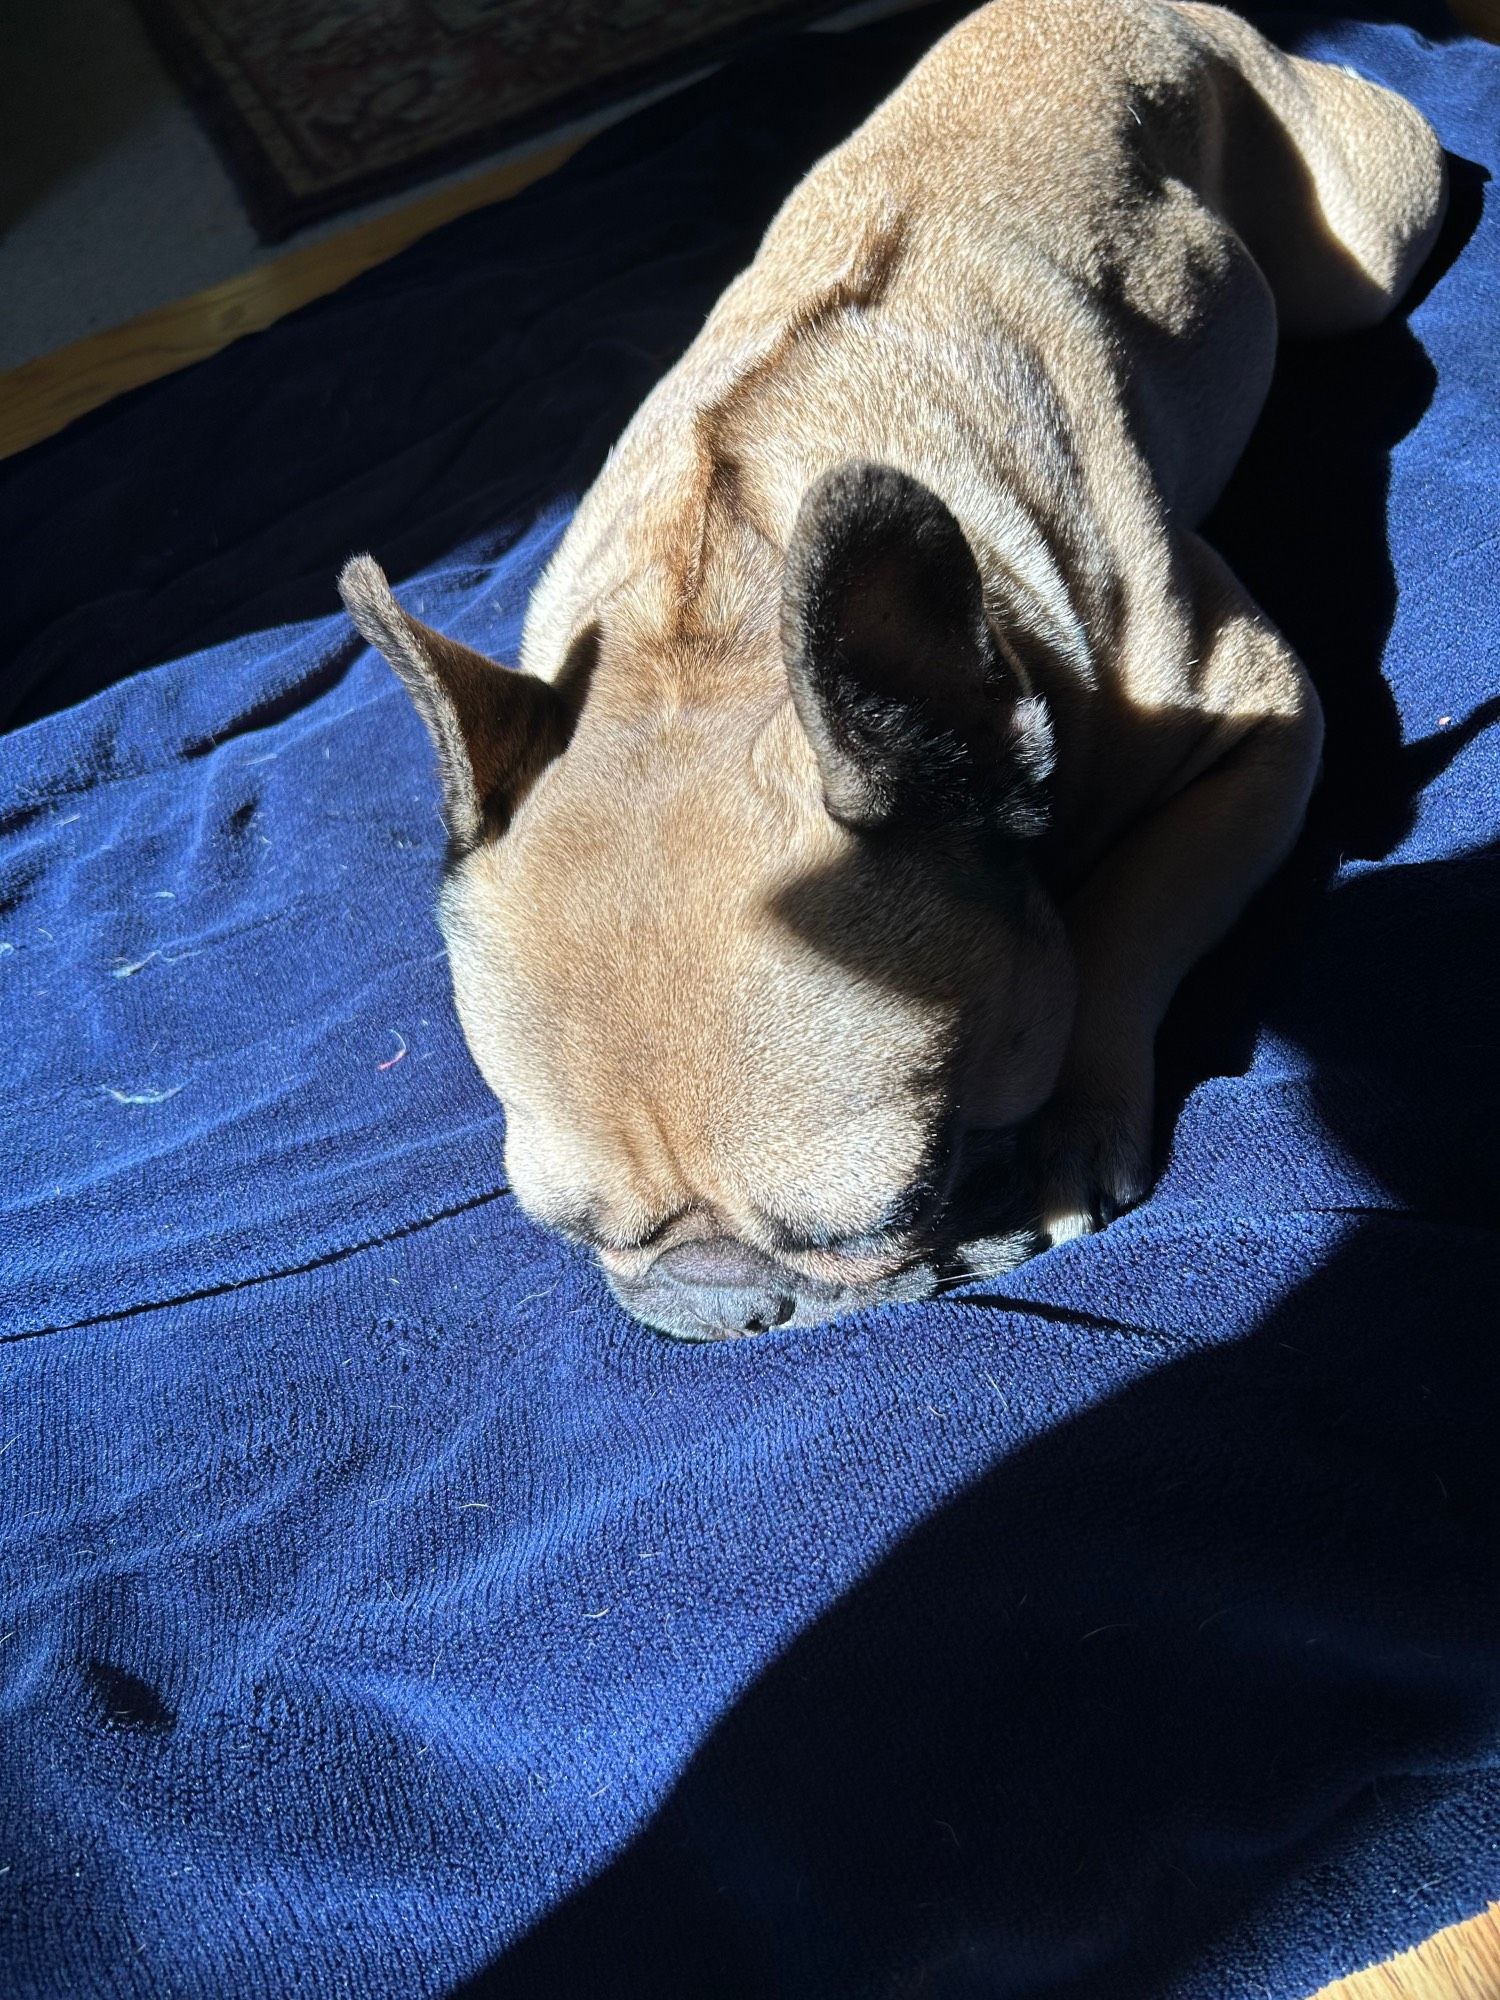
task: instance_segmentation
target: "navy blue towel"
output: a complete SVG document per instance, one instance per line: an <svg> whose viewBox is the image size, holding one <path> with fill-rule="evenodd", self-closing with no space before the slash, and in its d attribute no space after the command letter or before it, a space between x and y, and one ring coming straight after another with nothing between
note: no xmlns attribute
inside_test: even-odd
<svg viewBox="0 0 1500 2000"><path fill-rule="evenodd" d="M1443 35L1278 16L1289 43L1395 85L1423 107L1454 157L1454 212L1408 316L1356 341L1286 353L1265 422L1210 532L1311 663L1332 718L1326 781L1297 861L1183 993L1164 1036L1161 1185L1139 1212L996 1283L818 1330L690 1349L631 1324L582 1257L527 1223L504 1189L500 1120L461 1043L432 912L443 844L430 754L405 696L336 612L339 560L371 546L426 619L511 656L529 587L612 434L695 327L800 168L858 117L935 31L929 14L841 38L802 36L629 122L517 201L466 219L344 291L0 468L0 618L6 664L0 810L0 1992L26 1996L790 2000L1290 2000L1500 1894L1500 1257L1496 1256L1500 734L1500 232L1487 179L1500 157L1500 50Z"/></svg>

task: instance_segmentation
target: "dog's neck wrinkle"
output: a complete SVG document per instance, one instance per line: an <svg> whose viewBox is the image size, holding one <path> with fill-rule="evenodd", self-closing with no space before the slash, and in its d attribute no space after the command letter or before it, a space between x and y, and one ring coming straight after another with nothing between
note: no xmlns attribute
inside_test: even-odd
<svg viewBox="0 0 1500 2000"><path fill-rule="evenodd" d="M746 480L741 418L796 353L824 338L832 327L862 319L879 305L901 260L907 220L889 200L867 220L854 243L830 268L824 242L787 244L781 281L770 303L756 294L748 307L743 282L731 287L711 316L698 362L687 361L661 384L636 418L636 427L651 419L652 447L629 539L643 552L647 588L642 594L633 567L615 593L654 599L663 641L710 642L704 651L726 658L725 628L738 618L757 624L778 598L785 539L755 501L753 480ZM611 532L625 525L616 514Z"/></svg>
<svg viewBox="0 0 1500 2000"><path fill-rule="evenodd" d="M853 456L891 464L928 486L954 512L981 564L992 609L1027 627L1074 679L1093 684L1088 608L1097 571L1109 569L1058 393L1039 358L1017 338L997 333L977 344L952 342L913 315L891 291L894 256L853 310L848 301L792 327L707 410L700 411L693 430L697 485L685 481L679 503L691 518L680 534L682 548L709 553L726 507L778 554L784 547L800 497L823 475ZM921 375L946 412L946 450L935 449L926 435L894 421L903 380ZM835 354L841 377L865 390L853 411L830 405L824 386ZM703 566L688 566L695 584Z"/></svg>
<svg viewBox="0 0 1500 2000"><path fill-rule="evenodd" d="M698 544L692 591L682 594L677 576L661 562L644 562L614 589L597 613L602 642L589 702L638 715L713 706L728 712L740 707L757 719L787 693L779 636L779 608L784 556L719 495L701 520L686 524Z"/></svg>

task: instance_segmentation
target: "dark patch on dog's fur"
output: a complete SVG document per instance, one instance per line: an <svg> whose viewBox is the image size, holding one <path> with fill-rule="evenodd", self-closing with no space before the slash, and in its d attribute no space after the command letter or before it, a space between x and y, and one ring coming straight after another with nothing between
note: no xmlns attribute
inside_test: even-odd
<svg viewBox="0 0 1500 2000"><path fill-rule="evenodd" d="M793 316L776 328L772 337L720 394L708 401L694 416L692 434L695 475L699 483L699 504L684 510L692 531L683 547L676 613L680 631L691 637L696 625L700 594L708 574L708 551L715 527L727 513L736 515L767 542L776 540L766 525L753 519L744 502L739 463L729 439L735 417L757 389L791 353L842 313L868 310L880 302L898 261L906 233L902 217L885 217L870 231L847 272L814 294Z"/></svg>

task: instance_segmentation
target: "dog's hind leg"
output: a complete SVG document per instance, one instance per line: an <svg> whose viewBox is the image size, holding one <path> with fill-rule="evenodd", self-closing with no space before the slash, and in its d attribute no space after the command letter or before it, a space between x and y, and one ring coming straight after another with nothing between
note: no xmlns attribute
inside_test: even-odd
<svg viewBox="0 0 1500 2000"><path fill-rule="evenodd" d="M1294 338L1353 332L1377 323L1401 300L1429 252L1442 221L1447 193L1443 151L1428 121L1402 98L1344 68L1284 55L1238 16L1213 6L1181 3L1175 10L1214 54L1220 128L1217 162L1202 193L1240 235L1272 287L1281 332Z"/></svg>

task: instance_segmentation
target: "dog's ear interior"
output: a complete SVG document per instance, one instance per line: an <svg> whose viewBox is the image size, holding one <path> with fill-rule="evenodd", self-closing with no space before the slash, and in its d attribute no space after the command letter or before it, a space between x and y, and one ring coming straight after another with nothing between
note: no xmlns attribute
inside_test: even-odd
<svg viewBox="0 0 1500 2000"><path fill-rule="evenodd" d="M988 829L1023 837L1043 830L1053 736L1043 700L1025 693L989 629L979 568L959 523L941 500L920 482L888 466L852 462L828 472L808 491L799 510L787 554L781 609L782 644L796 711L816 754L828 809L839 821L867 832L887 827Z"/></svg>
<svg viewBox="0 0 1500 2000"><path fill-rule="evenodd" d="M446 822L455 847L468 850L488 834L502 832L521 798L543 768L565 748L578 712L578 688L566 673L556 686L529 674L505 668L463 644L432 630L401 607L378 564L366 554L351 559L337 583L348 614L362 637L385 657L404 685L429 732L438 756Z"/></svg>

